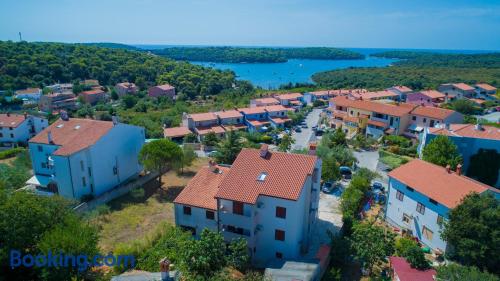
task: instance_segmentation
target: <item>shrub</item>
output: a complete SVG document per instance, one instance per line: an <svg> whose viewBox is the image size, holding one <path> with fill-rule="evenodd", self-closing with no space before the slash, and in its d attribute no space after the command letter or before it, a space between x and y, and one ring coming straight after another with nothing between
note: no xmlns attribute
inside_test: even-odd
<svg viewBox="0 0 500 281"><path fill-rule="evenodd" d="M15 148L9 149L8 150L0 151L0 160L14 157L22 152L27 151L23 148L19 147Z"/></svg>

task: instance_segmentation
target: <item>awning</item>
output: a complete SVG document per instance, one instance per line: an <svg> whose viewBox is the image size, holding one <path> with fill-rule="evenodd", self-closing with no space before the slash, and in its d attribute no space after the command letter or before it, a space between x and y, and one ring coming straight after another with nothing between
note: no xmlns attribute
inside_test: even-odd
<svg viewBox="0 0 500 281"><path fill-rule="evenodd" d="M29 179L26 183L26 184L31 185L46 187L49 184L53 177L41 175L35 175Z"/></svg>

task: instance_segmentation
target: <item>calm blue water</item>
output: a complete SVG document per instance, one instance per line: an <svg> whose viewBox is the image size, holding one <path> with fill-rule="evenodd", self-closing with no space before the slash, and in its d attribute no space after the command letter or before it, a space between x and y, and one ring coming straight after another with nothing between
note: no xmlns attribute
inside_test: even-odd
<svg viewBox="0 0 500 281"><path fill-rule="evenodd" d="M353 67L386 67L397 60L391 59L370 57L370 54L399 49L360 48L345 48L366 55L366 59L360 60L317 60L295 59L290 60L284 63L255 63L251 64L229 63L191 62L195 64L213 68L234 71L238 77L238 79L251 81L253 85L268 89L275 89L284 84L293 83L312 83L311 76L315 73L323 71L348 68ZM398 50L424 51L444 53L462 53L467 54L491 52L492 51L469 50L460 50L400 49ZM174 47L171 45L134 45L137 47L147 49L159 49L169 47Z"/></svg>

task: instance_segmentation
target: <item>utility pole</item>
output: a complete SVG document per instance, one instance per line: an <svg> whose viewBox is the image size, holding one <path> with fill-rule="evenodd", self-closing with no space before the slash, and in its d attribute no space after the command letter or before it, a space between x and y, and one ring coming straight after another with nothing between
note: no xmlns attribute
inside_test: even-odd
<svg viewBox="0 0 500 281"><path fill-rule="evenodd" d="M19 41L22 42L22 35L20 31L19 34Z"/></svg>

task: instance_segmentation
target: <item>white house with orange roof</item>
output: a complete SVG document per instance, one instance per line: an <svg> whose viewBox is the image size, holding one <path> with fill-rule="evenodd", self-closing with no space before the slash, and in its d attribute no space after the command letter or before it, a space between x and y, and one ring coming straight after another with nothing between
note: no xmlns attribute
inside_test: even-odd
<svg viewBox="0 0 500 281"><path fill-rule="evenodd" d="M4 114L0 114L0 145L11 144L15 144L19 143L26 144L30 138L34 136L48 126L48 120L45 118L38 117L31 115L25 114L21 114L8 113Z"/></svg>
<svg viewBox="0 0 500 281"><path fill-rule="evenodd" d="M397 168L389 173L389 187L385 213L385 220L395 227L417 238L422 243L437 252L444 253L447 249L447 243L440 237L443 229L443 224L448 218L450 210L456 207L465 196L472 192L483 194L491 192L498 199L500 194L493 188L462 175L461 166L455 171L417 159Z"/></svg>
<svg viewBox="0 0 500 281"><path fill-rule="evenodd" d="M397 94L398 96L398 100L401 101L406 101L406 97L414 91L410 88L406 86L400 85L397 86L394 86L387 89L389 91L391 91Z"/></svg>
<svg viewBox="0 0 500 281"><path fill-rule="evenodd" d="M408 133L420 133L427 127L437 127L441 126L445 124L455 124L462 123L464 118L462 114L453 110L431 106L423 106L421 105L416 107L410 112L411 118L410 125L408 128Z"/></svg>
<svg viewBox="0 0 500 281"><path fill-rule="evenodd" d="M38 134L29 141L29 148L34 176L27 181L28 185L41 194L58 194L64 197L78 200L87 195L98 196L111 189L137 176L143 170L138 160L138 154L145 141L145 128L120 123L116 121L100 121L89 119L68 118L66 114L62 114L62 119L58 120Z"/></svg>
<svg viewBox="0 0 500 281"><path fill-rule="evenodd" d="M497 88L491 85L484 83L479 83L474 86L475 87L476 97L481 98L487 100L496 100L498 99L496 95L497 91Z"/></svg>
<svg viewBox="0 0 500 281"><path fill-rule="evenodd" d="M226 131L237 130L246 130L247 126L244 121L244 117L242 113L236 110L224 110L216 112L215 113L218 118L219 123Z"/></svg>
<svg viewBox="0 0 500 281"><path fill-rule="evenodd" d="M202 140L204 136L212 132L216 134L216 135L220 137L224 136L225 132L224 128L220 126L218 116L213 112L208 112L206 113L193 113L191 114L183 113L182 119L182 123L183 127L186 127L192 131L199 136L200 140Z"/></svg>
<svg viewBox="0 0 500 281"><path fill-rule="evenodd" d="M474 97L475 93L475 88L467 84L463 83L449 83L445 84L442 84L438 87L438 91L444 93L448 99L452 100L457 99L470 98Z"/></svg>
<svg viewBox="0 0 500 281"><path fill-rule="evenodd" d="M489 151L496 151L496 153L500 154L500 129L493 126L490 126L478 124L448 124L435 128L426 128L420 138L418 150L420 155L424 147L435 138L440 135L445 135L456 145L463 159L463 169L466 174L469 167L471 157L478 153L480 150ZM494 185L500 188L500 171L498 171L498 176L497 181Z"/></svg>
<svg viewBox="0 0 500 281"><path fill-rule="evenodd" d="M281 103L276 98L270 97L266 97L262 98L252 99L250 102L250 107L256 107L267 106L278 105Z"/></svg>
<svg viewBox="0 0 500 281"><path fill-rule="evenodd" d="M281 105L286 106L300 106L302 103L303 99L303 95L300 93L289 93L285 94L275 95L275 98L279 101Z"/></svg>
<svg viewBox="0 0 500 281"><path fill-rule="evenodd" d="M278 259L291 260L299 258L308 251L312 227L317 220L321 169L321 160L315 156L268 151L267 145L263 145L260 149L243 149L230 168L212 165L201 170L175 200L176 224L191 230L196 234L200 233L204 228L215 229L222 233L226 242L240 237L246 239L253 264L257 266L263 266Z"/></svg>

